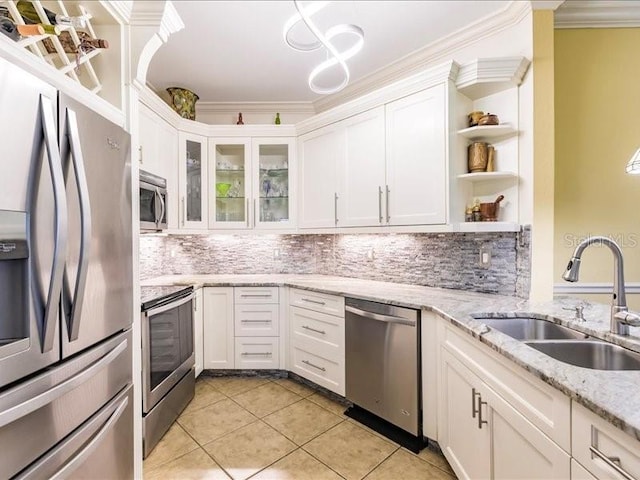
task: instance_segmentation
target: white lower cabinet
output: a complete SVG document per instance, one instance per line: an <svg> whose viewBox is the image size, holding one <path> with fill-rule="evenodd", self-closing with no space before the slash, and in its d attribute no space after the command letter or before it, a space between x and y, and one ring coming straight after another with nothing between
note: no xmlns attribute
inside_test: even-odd
<svg viewBox="0 0 640 480"><path fill-rule="evenodd" d="M203 337L204 349L204 369L234 369L234 289L230 287L205 287L203 291L204 309Z"/></svg>
<svg viewBox="0 0 640 480"><path fill-rule="evenodd" d="M235 337L235 369L279 369L279 339L276 337Z"/></svg>
<svg viewBox="0 0 640 480"><path fill-rule="evenodd" d="M345 351L344 298L342 297L295 289L290 289L289 315L290 335L290 354L289 363L291 371L315 383L341 395L345 395Z"/></svg>
<svg viewBox="0 0 640 480"><path fill-rule="evenodd" d="M280 369L279 344L279 336L280 332L279 323L279 287L234 287L234 294L235 298L234 319L235 369Z"/></svg>
<svg viewBox="0 0 640 480"><path fill-rule="evenodd" d="M596 480L598 479L589 472L581 465L574 459L572 457L571 464L571 480Z"/></svg>
<svg viewBox="0 0 640 480"><path fill-rule="evenodd" d="M594 414L578 403L572 402L572 457L596 478L606 479L640 479L640 441L621 431L608 422Z"/></svg>
<svg viewBox="0 0 640 480"><path fill-rule="evenodd" d="M440 445L459 479L566 479L570 477L570 456L533 425L447 350L442 349L442 411L439 434Z"/></svg>
<svg viewBox="0 0 640 480"><path fill-rule="evenodd" d="M202 289L197 289L194 296L193 303L194 352L195 360L195 376L197 377L202 373L204 366L204 351L203 330L204 326L203 324L204 320L203 313L203 296Z"/></svg>

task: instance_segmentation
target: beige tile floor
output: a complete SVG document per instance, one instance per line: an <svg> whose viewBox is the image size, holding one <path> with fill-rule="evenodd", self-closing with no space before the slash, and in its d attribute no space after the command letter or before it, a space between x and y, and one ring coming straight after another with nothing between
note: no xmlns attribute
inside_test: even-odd
<svg viewBox="0 0 640 480"><path fill-rule="evenodd" d="M444 457L427 449L416 455L343 415L344 407L318 392L290 379L266 379L251 377L205 377L198 378L195 397L144 463L144 479L206 479L317 480L332 479L403 480L421 479L454 480L455 476Z"/></svg>

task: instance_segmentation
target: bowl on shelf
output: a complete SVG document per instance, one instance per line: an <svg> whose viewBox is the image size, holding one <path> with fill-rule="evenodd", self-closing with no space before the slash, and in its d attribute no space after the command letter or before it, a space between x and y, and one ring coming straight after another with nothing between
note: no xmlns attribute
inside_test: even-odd
<svg viewBox="0 0 640 480"><path fill-rule="evenodd" d="M216 196L219 197L227 197L229 191L231 187L230 183L217 182L219 183L216 183Z"/></svg>

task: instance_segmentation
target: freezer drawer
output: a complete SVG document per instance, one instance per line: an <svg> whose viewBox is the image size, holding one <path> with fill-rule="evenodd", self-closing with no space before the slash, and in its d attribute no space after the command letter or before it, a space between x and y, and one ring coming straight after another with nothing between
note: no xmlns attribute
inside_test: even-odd
<svg viewBox="0 0 640 480"><path fill-rule="evenodd" d="M45 479L58 478L83 480L91 478L110 479L122 479L133 478L133 437L132 433L133 411L133 387L130 386L111 401L79 428L53 449L24 471L17 475L16 479Z"/></svg>
<svg viewBox="0 0 640 480"><path fill-rule="evenodd" d="M31 464L102 409L106 404L131 383L132 372L131 363L131 330L110 339L80 355L0 394L0 478L10 478ZM130 422L128 435L132 435Z"/></svg>

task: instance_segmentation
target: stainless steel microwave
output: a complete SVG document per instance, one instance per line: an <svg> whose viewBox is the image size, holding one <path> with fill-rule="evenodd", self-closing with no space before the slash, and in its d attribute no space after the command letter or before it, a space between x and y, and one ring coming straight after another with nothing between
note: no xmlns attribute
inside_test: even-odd
<svg viewBox="0 0 640 480"><path fill-rule="evenodd" d="M145 232L160 231L167 228L167 181L163 178L141 170L139 176L140 217L140 231Z"/></svg>

